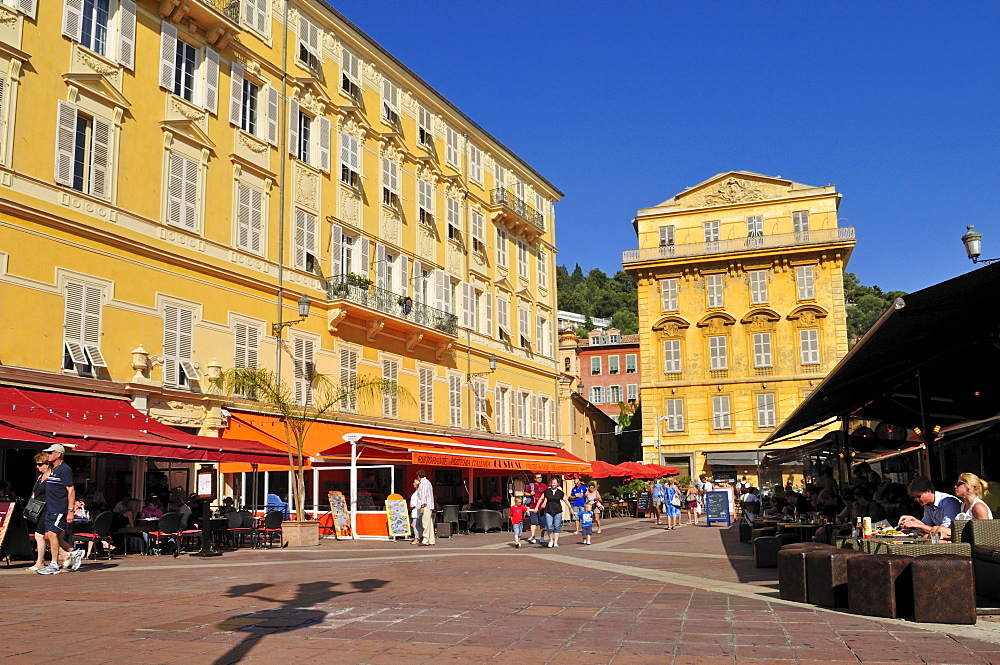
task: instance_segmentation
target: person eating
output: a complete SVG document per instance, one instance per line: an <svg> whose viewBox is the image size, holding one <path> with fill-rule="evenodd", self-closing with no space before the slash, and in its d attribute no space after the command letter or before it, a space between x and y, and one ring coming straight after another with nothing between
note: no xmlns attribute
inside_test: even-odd
<svg viewBox="0 0 1000 665"><path fill-rule="evenodd" d="M898 528L926 534L937 532L942 533L946 530L949 535L952 522L961 510L962 502L956 497L946 493L935 491L934 486L926 476L917 476L909 483L908 490L910 495L924 510L923 518L919 518L909 515L904 515L899 519Z"/></svg>

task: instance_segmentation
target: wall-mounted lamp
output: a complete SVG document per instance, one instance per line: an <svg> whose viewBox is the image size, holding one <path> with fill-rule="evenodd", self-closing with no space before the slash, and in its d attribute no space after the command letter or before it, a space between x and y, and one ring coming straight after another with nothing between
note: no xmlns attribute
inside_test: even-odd
<svg viewBox="0 0 1000 665"><path fill-rule="evenodd" d="M272 336L280 337L281 332L284 328L292 326L302 322L308 317L311 303L307 296L304 293L297 302L298 308L298 313L300 318L296 320L284 321L272 324Z"/></svg>
<svg viewBox="0 0 1000 665"><path fill-rule="evenodd" d="M974 264L979 263L989 264L1000 260L1000 257L989 259L978 259L981 254L982 234L975 231L973 225L969 225L966 232L962 237L962 241L965 247L968 258L972 260Z"/></svg>
<svg viewBox="0 0 1000 665"><path fill-rule="evenodd" d="M480 372L476 373L469 373L467 376L467 381L470 381L474 378L478 378L492 373L496 371L497 367L497 357L495 354L491 354L488 361L489 363L489 371Z"/></svg>

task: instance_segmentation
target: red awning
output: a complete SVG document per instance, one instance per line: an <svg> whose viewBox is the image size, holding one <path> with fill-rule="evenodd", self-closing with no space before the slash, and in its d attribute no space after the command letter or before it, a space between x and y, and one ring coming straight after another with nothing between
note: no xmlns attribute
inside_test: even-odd
<svg viewBox="0 0 1000 665"><path fill-rule="evenodd" d="M24 442L44 447L56 442L82 452L94 452L207 462L222 462L278 463L288 458L278 451L253 441L191 435L172 428L136 410L129 401L121 399L85 396L0 386L0 439Z"/></svg>

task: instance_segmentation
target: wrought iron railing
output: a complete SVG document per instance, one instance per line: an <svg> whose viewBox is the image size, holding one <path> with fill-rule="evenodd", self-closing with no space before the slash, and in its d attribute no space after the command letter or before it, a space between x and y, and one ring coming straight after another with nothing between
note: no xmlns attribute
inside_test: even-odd
<svg viewBox="0 0 1000 665"><path fill-rule="evenodd" d="M344 300L409 321L422 326L432 328L453 336L457 334L457 316L422 303L414 302L411 298L377 287L368 280L354 275L337 275L330 278L327 283L328 298L332 300Z"/></svg>
<svg viewBox="0 0 1000 665"><path fill-rule="evenodd" d="M240 23L240 10L241 0L201 0L212 8L226 17L236 23Z"/></svg>
<svg viewBox="0 0 1000 665"><path fill-rule="evenodd" d="M708 242L692 243L628 250L623 253L622 264L673 258L720 254L750 250L771 249L785 247L803 246L855 240L855 229L851 227L824 229L801 232L748 237Z"/></svg>
<svg viewBox="0 0 1000 665"><path fill-rule="evenodd" d="M544 231L544 215L505 188L500 187L491 191L491 204L496 205L503 205L536 227Z"/></svg>

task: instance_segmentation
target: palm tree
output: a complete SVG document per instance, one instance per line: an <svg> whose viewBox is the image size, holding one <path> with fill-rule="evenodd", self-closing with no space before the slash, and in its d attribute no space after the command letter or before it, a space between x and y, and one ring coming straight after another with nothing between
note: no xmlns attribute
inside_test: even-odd
<svg viewBox="0 0 1000 665"><path fill-rule="evenodd" d="M305 515L304 446L308 431L317 420L346 404L368 403L382 396L413 401L408 392L393 381L372 377L356 377L338 384L323 374L313 374L304 394L297 394L270 369L255 367L230 368L214 381L214 389L227 395L255 401L265 409L276 413L283 424L289 463L294 472L292 494L295 500L296 519L302 521Z"/></svg>

